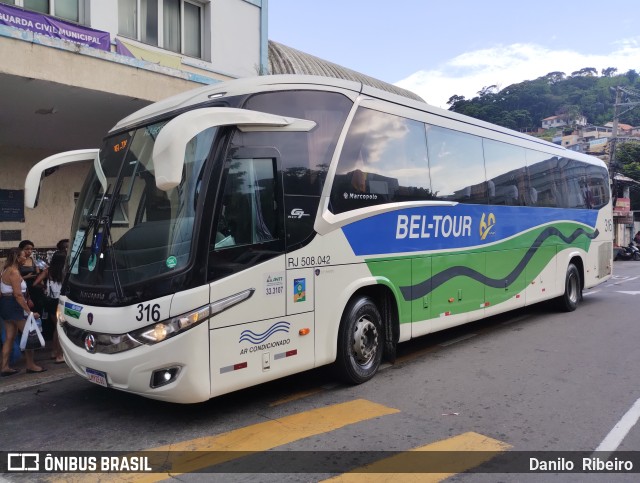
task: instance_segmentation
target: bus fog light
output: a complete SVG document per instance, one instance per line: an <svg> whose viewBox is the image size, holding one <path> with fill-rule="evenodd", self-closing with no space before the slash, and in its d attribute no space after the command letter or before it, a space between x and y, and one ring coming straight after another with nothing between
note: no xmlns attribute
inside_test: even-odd
<svg viewBox="0 0 640 483"><path fill-rule="evenodd" d="M168 368L165 368L154 371L152 374L150 386L151 388L155 388L163 386L173 382L176 378L180 370L180 367L172 367Z"/></svg>

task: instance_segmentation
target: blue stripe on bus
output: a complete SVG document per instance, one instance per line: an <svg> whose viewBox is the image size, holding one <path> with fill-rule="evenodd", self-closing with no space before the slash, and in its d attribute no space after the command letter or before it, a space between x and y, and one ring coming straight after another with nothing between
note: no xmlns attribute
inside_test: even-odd
<svg viewBox="0 0 640 483"><path fill-rule="evenodd" d="M377 255L428 250L459 249L482 246L500 241L530 229L550 223L564 221L580 223L594 229L597 220L598 210L544 208L458 204L452 207L433 206L404 209L372 216L346 225L342 229L356 256Z"/></svg>

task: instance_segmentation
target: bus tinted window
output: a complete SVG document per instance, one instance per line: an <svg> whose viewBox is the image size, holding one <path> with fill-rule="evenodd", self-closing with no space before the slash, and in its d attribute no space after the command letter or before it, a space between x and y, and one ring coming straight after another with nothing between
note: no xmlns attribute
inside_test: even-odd
<svg viewBox="0 0 640 483"><path fill-rule="evenodd" d="M223 199L223 209L215 236L215 248L220 249L240 245L263 243L274 239L277 234L277 221L274 210L275 186L273 163L271 159L233 159L228 172Z"/></svg>
<svg viewBox="0 0 640 483"><path fill-rule="evenodd" d="M429 163L431 178L431 188L436 199L466 203L486 203L487 197L487 189L482 148L482 141L479 137L435 126L427 126Z"/></svg>
<svg viewBox="0 0 640 483"><path fill-rule="evenodd" d="M591 206L588 208L599 209L608 204L610 200L609 177L607 170L602 167L591 165L587 165L586 169L589 185L589 191L591 198Z"/></svg>
<svg viewBox="0 0 640 483"><path fill-rule="evenodd" d="M563 187L566 191L566 208L588 208L587 197L587 189L588 185L586 175L586 164L566 158L561 158L559 165Z"/></svg>
<svg viewBox="0 0 640 483"><path fill-rule="evenodd" d="M559 158L545 153L527 149L526 151L527 167L529 178L532 188L536 190L537 196L537 206L546 207L562 207L566 205L566 196L564 191L561 187L561 177L559 163Z"/></svg>
<svg viewBox="0 0 640 483"><path fill-rule="evenodd" d="M525 152L523 148L500 142L484 139L483 144L490 198L490 204L501 205L537 205L538 194L536 189L530 186L526 166Z"/></svg>
<svg viewBox="0 0 640 483"><path fill-rule="evenodd" d="M372 205L389 202L431 199L426 147L425 125L419 122L363 108L357 112L350 127L338 164L331 194L331 209L335 214Z"/></svg>
<svg viewBox="0 0 640 483"><path fill-rule="evenodd" d="M234 140L246 146L275 146L281 154L284 178L284 189L286 194L301 195L320 195L331 159L341 130L352 105L351 101L341 94L316 91L282 91L256 94L248 99L244 106L247 109L296 118L311 120L317 123L316 127L309 132L291 132L287 133L265 132L257 132L245 134L242 141Z"/></svg>

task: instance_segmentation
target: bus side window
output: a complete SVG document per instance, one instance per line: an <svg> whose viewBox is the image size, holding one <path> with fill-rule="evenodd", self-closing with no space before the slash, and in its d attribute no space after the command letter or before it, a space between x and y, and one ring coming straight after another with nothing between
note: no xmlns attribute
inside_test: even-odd
<svg viewBox="0 0 640 483"><path fill-rule="evenodd" d="M586 175L585 164L568 158L561 158L559 165L561 177L566 187L567 195L567 208L588 208L586 196Z"/></svg>
<svg viewBox="0 0 640 483"><path fill-rule="evenodd" d="M214 236L216 249L239 245L253 244L273 240L276 229L276 217L274 211L275 192L274 187L273 164L271 159L234 159L229 169L222 201L222 207L216 232Z"/></svg>
<svg viewBox="0 0 640 483"><path fill-rule="evenodd" d="M223 191L219 205L216 224L212 226L208 262L208 280L213 281L241 271L284 253L284 228L281 186L277 181L276 158L259 155L247 154L253 148L243 148L245 157L235 157L230 160Z"/></svg>
<svg viewBox="0 0 640 483"><path fill-rule="evenodd" d="M526 153L527 167L531 188L536 191L535 203L537 206L554 208L564 206L563 198L560 186L560 173L558 165L558 158L547 153L527 149Z"/></svg>
<svg viewBox="0 0 640 483"><path fill-rule="evenodd" d="M592 196L593 205L590 208L598 209L608 204L610 199L609 186L609 178L606 169L598 166L588 165L586 168L590 192Z"/></svg>
<svg viewBox="0 0 640 483"><path fill-rule="evenodd" d="M482 139L477 136L433 125L428 125L427 130L429 167L430 167L431 188L436 199L473 204L487 204L487 187L483 155Z"/></svg>
<svg viewBox="0 0 640 483"><path fill-rule="evenodd" d="M494 187L494 193L489 199L490 204L512 206L535 204L533 202L534 195L537 202L537 194L530 190L529 177L526 167L525 149L491 139L483 138L483 151L487 177Z"/></svg>
<svg viewBox="0 0 640 483"><path fill-rule="evenodd" d="M412 201L432 199L427 150L425 125L418 121L361 107L356 114L349 128L339 159L331 192L329 209L336 214L389 202Z"/></svg>

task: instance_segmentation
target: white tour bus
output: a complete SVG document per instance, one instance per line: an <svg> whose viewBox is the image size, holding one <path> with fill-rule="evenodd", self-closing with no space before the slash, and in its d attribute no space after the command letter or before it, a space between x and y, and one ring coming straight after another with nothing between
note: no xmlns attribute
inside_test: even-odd
<svg viewBox="0 0 640 483"><path fill-rule="evenodd" d="M345 380L359 384L374 376L383 356L393 360L398 342L552 298L565 310L574 310L584 290L610 278L612 265L612 213L608 172L603 161L525 135L351 81L305 76L264 76L208 86L155 103L122 120L108 134L101 149L66 152L44 159L29 172L25 188L26 206L35 206L43 171L68 162L93 159L93 166L82 189L73 219L65 288L60 300L58 329L67 364L82 377L100 385L166 401L192 403L333 362Z"/></svg>

